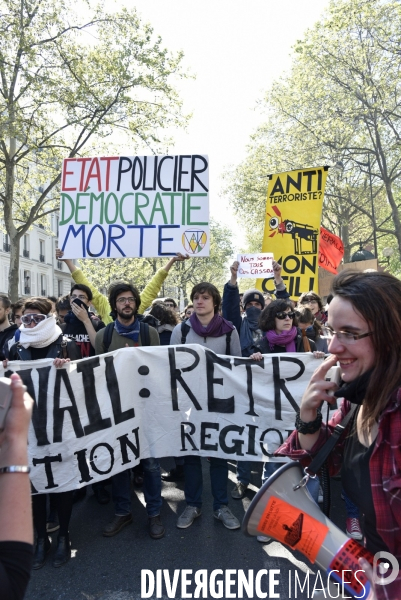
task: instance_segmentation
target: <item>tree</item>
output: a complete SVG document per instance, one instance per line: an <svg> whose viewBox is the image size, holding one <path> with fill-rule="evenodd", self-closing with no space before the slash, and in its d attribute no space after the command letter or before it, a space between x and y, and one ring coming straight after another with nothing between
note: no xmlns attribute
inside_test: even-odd
<svg viewBox="0 0 401 600"><path fill-rule="evenodd" d="M153 39L151 26L141 24L134 7L109 15L102 7L92 8L89 1L80 5L80 15L74 14L71 4L65 0L0 0L1 17L0 32L0 196L5 226L11 241L9 288L10 297L15 301L18 291L19 257L19 240L33 223L42 221L54 210L59 191L60 171L62 158L102 153L107 138L118 130L129 137L134 147L140 142L156 150L159 143L159 129L171 126L182 126L187 121L181 112L181 104L174 86L176 79L185 76L181 69L182 54L172 55L162 47L161 38ZM90 15L86 19L81 16L86 9Z"/></svg>
<svg viewBox="0 0 401 600"><path fill-rule="evenodd" d="M161 292L162 296L170 295L170 290L174 289L174 294L178 293L178 300L183 299L185 303L189 300L191 288L197 283L207 281L212 283L221 290L228 277L228 262L234 251L231 239L231 230L211 220L210 225L210 257L193 257L187 261L175 264ZM80 260L83 269L94 285L105 293L110 283L118 279L131 282L142 291L156 271L166 263L166 259L135 258L136 259L116 259Z"/></svg>
<svg viewBox="0 0 401 600"><path fill-rule="evenodd" d="M400 84L400 39L401 11L398 3L379 0L344 0L331 3L327 17L317 24L296 44L292 68L289 75L274 83L262 103L268 118L252 137L247 158L228 178L228 191L237 214L247 214L247 224L253 242L260 248L267 184L266 176L270 173L322 164L341 166L340 170L330 172L327 184L323 216L323 224L343 238L347 260L360 241L364 243L377 240L378 245L395 243L401 253L401 234L399 210L399 181L401 165L400 122L401 115Z"/></svg>

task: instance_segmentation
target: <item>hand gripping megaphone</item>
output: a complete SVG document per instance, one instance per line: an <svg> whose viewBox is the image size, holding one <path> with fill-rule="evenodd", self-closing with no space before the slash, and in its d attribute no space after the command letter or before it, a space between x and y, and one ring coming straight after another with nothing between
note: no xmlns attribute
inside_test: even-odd
<svg viewBox="0 0 401 600"><path fill-rule="evenodd" d="M335 582L340 583L344 590L353 597L362 600L368 598L371 586L357 560L362 556L373 566L373 555L354 540L347 537L320 509L310 495L305 485L299 486L304 474L301 465L295 461L284 465L271 475L253 499L244 517L242 529L245 534L251 536L264 535L269 536L303 554L313 563L317 563Z"/></svg>

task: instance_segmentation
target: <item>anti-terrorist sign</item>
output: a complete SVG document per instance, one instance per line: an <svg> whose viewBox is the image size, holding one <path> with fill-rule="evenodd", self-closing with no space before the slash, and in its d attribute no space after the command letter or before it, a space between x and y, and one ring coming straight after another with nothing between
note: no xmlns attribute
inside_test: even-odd
<svg viewBox="0 0 401 600"><path fill-rule="evenodd" d="M291 297L296 301L302 292L313 291L318 292L318 256L321 214L328 167L316 168L285 172L271 175L268 186L264 235L262 247L262 252L273 252L275 260L282 264L282 276ZM268 279L257 279L257 287L264 291L274 291L269 289Z"/></svg>
<svg viewBox="0 0 401 600"><path fill-rule="evenodd" d="M121 156L63 159L59 229L59 247L63 250L65 258L107 258L168 256L180 252L195 256L209 256L209 182L208 157L203 155L168 156Z"/></svg>
<svg viewBox="0 0 401 600"><path fill-rule="evenodd" d="M104 479L137 464L141 458L177 456L192 454L240 460L267 460L294 428L295 416L304 390L313 372L320 362L310 354L290 353L265 356L260 363L247 358L220 356L199 345L122 349L114 352L69 363L57 370L50 359L9 363L5 376L18 371L35 402L29 434L29 459L33 489L40 493L68 491Z"/></svg>

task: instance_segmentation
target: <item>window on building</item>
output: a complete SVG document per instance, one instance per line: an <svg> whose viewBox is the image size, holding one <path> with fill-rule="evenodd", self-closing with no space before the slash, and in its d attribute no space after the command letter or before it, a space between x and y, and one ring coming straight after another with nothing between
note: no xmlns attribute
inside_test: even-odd
<svg viewBox="0 0 401 600"><path fill-rule="evenodd" d="M59 280L61 279L57 280L57 284L58 296L59 297L63 295L63 280Z"/></svg>
<svg viewBox="0 0 401 600"><path fill-rule="evenodd" d="M39 258L40 262L44 263L45 261L45 241L43 240L39 240L40 249Z"/></svg>
<svg viewBox="0 0 401 600"><path fill-rule="evenodd" d="M29 235L27 234L26 233L23 237L23 256L27 258L29 258Z"/></svg>
<svg viewBox="0 0 401 600"><path fill-rule="evenodd" d="M30 295L31 293L31 278L30 271L26 270L24 270L24 294L26 295Z"/></svg>
<svg viewBox="0 0 401 600"><path fill-rule="evenodd" d="M46 275L42 274L40 276L40 280L41 294L42 296L46 296L47 294L46 287L47 289L47 280Z"/></svg>

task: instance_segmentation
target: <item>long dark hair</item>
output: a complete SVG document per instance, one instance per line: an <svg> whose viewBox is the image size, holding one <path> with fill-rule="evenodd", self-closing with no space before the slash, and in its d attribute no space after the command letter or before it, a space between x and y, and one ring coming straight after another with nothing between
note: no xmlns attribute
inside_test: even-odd
<svg viewBox="0 0 401 600"><path fill-rule="evenodd" d="M373 334L370 338L375 352L375 363L365 396L362 425L368 427L372 425L386 406L392 394L401 384L401 282L393 276L384 272L361 272L345 270L335 277L332 284L332 290L333 294L349 301L357 312L366 320Z"/></svg>
<svg viewBox="0 0 401 600"><path fill-rule="evenodd" d="M263 309L259 318L259 326L262 331L267 332L265 331L275 330L275 318L277 313L285 311L289 308L293 310L292 306L287 300L280 299L272 301L268 306ZM295 316L293 319L293 325L297 326L297 321Z"/></svg>

